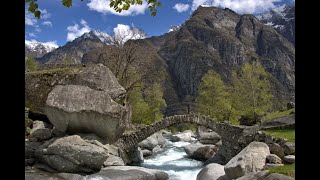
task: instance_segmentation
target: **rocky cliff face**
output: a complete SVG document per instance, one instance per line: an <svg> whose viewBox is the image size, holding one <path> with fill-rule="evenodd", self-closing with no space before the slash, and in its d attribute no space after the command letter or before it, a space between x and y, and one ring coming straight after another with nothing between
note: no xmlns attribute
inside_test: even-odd
<svg viewBox="0 0 320 180"><path fill-rule="evenodd" d="M165 40L161 44L158 52L168 65L169 71L176 85L178 94L182 100L188 95L194 96L197 92L197 88L203 75L211 68L220 74L225 82L230 82L231 71L238 68L244 63L254 60L258 60L274 77L273 83L276 87L277 93L286 98L290 98L294 92L295 82L294 68L295 56L295 49L292 43L291 43L274 29L260 22L257 18L252 15L239 15L225 8L225 10L213 7L199 7L178 31L173 32L169 35L165 36Z"/></svg>
<svg viewBox="0 0 320 180"><path fill-rule="evenodd" d="M284 5L269 11L268 13L257 16L258 19L262 22L271 27L275 28L277 32L278 32L294 44L295 44L295 6L293 5Z"/></svg>

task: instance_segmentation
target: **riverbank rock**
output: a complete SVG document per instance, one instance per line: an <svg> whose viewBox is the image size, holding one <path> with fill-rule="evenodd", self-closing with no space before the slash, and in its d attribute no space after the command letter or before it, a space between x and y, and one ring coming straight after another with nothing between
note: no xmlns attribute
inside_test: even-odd
<svg viewBox="0 0 320 180"><path fill-rule="evenodd" d="M226 164L224 169L228 177L232 179L236 179L237 178L245 175L249 173L261 171L265 165L267 156L270 155L269 147L265 143L259 142L254 142L256 141L252 142L239 153L234 157Z"/></svg>
<svg viewBox="0 0 320 180"><path fill-rule="evenodd" d="M161 132L157 132L159 133L156 133L152 135L138 144L142 149L147 149L151 151L152 151L158 144L161 148L166 146L167 145L167 141L163 136Z"/></svg>
<svg viewBox="0 0 320 180"><path fill-rule="evenodd" d="M52 136L51 129L50 129L46 127L50 127L47 124L42 121L33 121L32 130L31 128L30 134L30 138L35 138L40 141L42 141L50 139Z"/></svg>
<svg viewBox="0 0 320 180"><path fill-rule="evenodd" d="M60 131L74 133L93 133L105 139L105 143L111 144L117 140L123 133L125 128L124 120L127 112L126 108L113 101L107 93L103 91L97 91L84 86L74 85L68 85L64 86L58 85L49 93L46 103L46 114L52 124Z"/></svg>
<svg viewBox="0 0 320 180"><path fill-rule="evenodd" d="M205 144L215 144L221 140L221 136L215 132L203 132L198 135L200 136L199 139L200 143Z"/></svg>
<svg viewBox="0 0 320 180"><path fill-rule="evenodd" d="M142 152L144 157L147 157L152 155L153 154L152 151L151 151L147 149L144 149L140 151Z"/></svg>
<svg viewBox="0 0 320 180"><path fill-rule="evenodd" d="M110 166L102 169L98 172L90 175L84 175L69 173L51 173L45 172L35 168L29 167L25 169L25 180L41 180L45 179L56 180L92 180L96 179L103 180L166 180L170 177L165 172L158 170L149 169L141 167L131 166Z"/></svg>
<svg viewBox="0 0 320 180"><path fill-rule="evenodd" d="M265 178L262 180L294 180L294 178L292 178L292 177L281 174L275 173L271 173L273 174L270 174Z"/></svg>
<svg viewBox="0 0 320 180"><path fill-rule="evenodd" d="M267 162L269 163L278 164L282 164L282 162L281 158L274 154L271 154L267 156Z"/></svg>
<svg viewBox="0 0 320 180"><path fill-rule="evenodd" d="M200 143L196 143L194 144L190 144L183 147L183 148L189 157L194 159L201 160L206 160L210 158L214 155L217 150L217 147L213 145L204 145Z"/></svg>
<svg viewBox="0 0 320 180"><path fill-rule="evenodd" d="M77 135L73 135L56 139L52 139L41 145L35 153L35 156L41 161L60 172L69 172L73 173L82 172L92 172L100 170L101 167L108 157L108 153L101 143L99 146L99 142L94 143L94 144L81 139L81 137Z"/></svg>
<svg viewBox="0 0 320 180"><path fill-rule="evenodd" d="M295 156L293 155L288 155L284 157L284 161L290 164L295 163Z"/></svg>
<svg viewBox="0 0 320 180"><path fill-rule="evenodd" d="M192 131L190 130L185 130L187 131L180 132L172 136L172 142L183 141L188 142L197 140L194 138L196 137Z"/></svg>
<svg viewBox="0 0 320 180"><path fill-rule="evenodd" d="M239 178L236 179L238 180L264 180L262 179L269 175L268 170L265 170L263 171L252 173L250 173L246 175Z"/></svg>
<svg viewBox="0 0 320 180"><path fill-rule="evenodd" d="M211 164L209 164L205 167L198 173L197 178L196 180L229 180L229 179L226 175L224 170L224 166L219 164L213 163Z"/></svg>
<svg viewBox="0 0 320 180"><path fill-rule="evenodd" d="M284 150L278 143L270 143L272 144L268 144L270 152L271 153L276 155L282 159L283 159L285 155Z"/></svg>
<svg viewBox="0 0 320 180"><path fill-rule="evenodd" d="M164 172L159 170L149 169L141 167L133 166L112 166L104 168L101 171L95 174L87 176L87 179L101 179L120 180L165 180L169 179L168 174Z"/></svg>
<svg viewBox="0 0 320 180"><path fill-rule="evenodd" d="M291 155L295 153L295 143L289 142L285 142L287 143L284 143L282 147L283 147L285 155L286 154L287 155Z"/></svg>
<svg viewBox="0 0 320 180"><path fill-rule="evenodd" d="M168 131L164 130L161 130L160 132L164 138L170 139L172 137L172 133Z"/></svg>
<svg viewBox="0 0 320 180"><path fill-rule="evenodd" d="M120 157L112 155L109 155L109 156L103 164L105 166L124 166L125 164L124 162Z"/></svg>

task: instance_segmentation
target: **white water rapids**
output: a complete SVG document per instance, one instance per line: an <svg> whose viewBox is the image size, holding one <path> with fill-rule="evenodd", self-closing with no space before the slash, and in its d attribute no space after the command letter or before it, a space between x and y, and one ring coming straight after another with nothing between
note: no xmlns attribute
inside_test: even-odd
<svg viewBox="0 0 320 180"><path fill-rule="evenodd" d="M145 158L144 162L140 166L152 169L156 169L161 170L165 172L169 175L169 179L172 180L196 180L197 175L200 171L202 168L203 162L191 159L188 158L186 153L185 152L182 147L191 143L187 142L182 142L184 141L174 142L168 141L168 144L161 153Z"/></svg>

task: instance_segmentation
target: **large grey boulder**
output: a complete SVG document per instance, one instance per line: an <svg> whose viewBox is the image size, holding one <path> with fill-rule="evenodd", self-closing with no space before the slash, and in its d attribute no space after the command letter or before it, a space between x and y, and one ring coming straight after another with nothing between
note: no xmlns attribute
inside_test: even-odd
<svg viewBox="0 0 320 180"><path fill-rule="evenodd" d="M134 180L132 179L139 180L167 180L169 175L164 172L159 170L149 169L141 167L133 166L110 166L105 168L104 168L99 172L95 174L87 176L87 180L101 179L106 180L104 179L117 180Z"/></svg>
<svg viewBox="0 0 320 180"><path fill-rule="evenodd" d="M228 162L225 166L225 171L228 177L232 179L236 179L237 178L245 175L249 173L261 171L263 169L266 162L266 157L271 154L270 153L269 148L266 143L259 142L253 141L255 142L252 142L239 153Z"/></svg>
<svg viewBox="0 0 320 180"><path fill-rule="evenodd" d="M197 180L229 180L229 179L226 175L224 170L224 166L219 164L213 163L211 164L209 164L200 171L197 176Z"/></svg>
<svg viewBox="0 0 320 180"><path fill-rule="evenodd" d="M125 96L126 91L118 82L116 78L108 67L101 64L91 64L93 65L66 66L62 66L58 68L54 67L50 69L36 72L28 73L25 76L25 99L26 105L31 111L43 114L45 114L45 106L48 95L54 88L57 85L79 85L88 87L95 90L107 92L113 100L117 100Z"/></svg>
<svg viewBox="0 0 320 180"><path fill-rule="evenodd" d="M105 143L111 144L117 140L124 132L127 109L114 101L107 92L94 90L88 87L76 85L68 85L64 86L58 85L49 93L46 103L46 114L50 121L59 131L73 133L93 133L105 139Z"/></svg>
<svg viewBox="0 0 320 180"><path fill-rule="evenodd" d="M156 133L152 135L146 139L139 143L139 147L141 147L143 149L147 149L151 151L158 145L161 147L165 147L167 144L167 140L163 137L162 133Z"/></svg>
<svg viewBox="0 0 320 180"><path fill-rule="evenodd" d="M281 174L275 173L271 173L273 174L270 174L265 178L262 180L294 180L294 178L292 178L292 177Z"/></svg>
<svg viewBox="0 0 320 180"><path fill-rule="evenodd" d="M126 92L124 88L120 85L115 76L108 67L101 64L96 64L98 65L91 65L81 70L79 74L76 77L72 84L76 85L80 85L87 86L92 89L97 90L103 91L109 94L112 99L117 100L125 96Z"/></svg>
<svg viewBox="0 0 320 180"><path fill-rule="evenodd" d="M217 150L217 147L214 145L204 145L200 143L193 143L195 144L190 144L183 147L183 148L189 157L194 159L201 160L206 160L210 158L214 155Z"/></svg>
<svg viewBox="0 0 320 180"><path fill-rule="evenodd" d="M199 133L199 141L203 144L215 144L221 140L221 136L215 132L203 132Z"/></svg>
<svg viewBox="0 0 320 180"><path fill-rule="evenodd" d="M60 172L69 172L73 173L82 172L93 172L99 170L108 157L108 152L106 148L102 144L97 141L94 143L81 139L81 137L77 135L68 136L56 139L52 139L44 144L37 150L35 154L37 158L48 165L52 168L57 170Z"/></svg>

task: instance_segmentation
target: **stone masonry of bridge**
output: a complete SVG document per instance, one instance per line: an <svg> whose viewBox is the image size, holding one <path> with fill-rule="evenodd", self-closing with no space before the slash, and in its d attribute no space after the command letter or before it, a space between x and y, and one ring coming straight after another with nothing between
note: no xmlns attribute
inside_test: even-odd
<svg viewBox="0 0 320 180"><path fill-rule="evenodd" d="M176 115L164 118L160 121L154 123L129 134L125 134L114 144L122 150L123 158L126 159L125 156L127 157L129 152L132 152L133 148L137 148L138 143L142 141L153 134L163 129L176 124L183 123L191 123L204 126L211 129L220 135L222 138L223 145L219 149L216 155L220 162L217 163L225 164L227 162L238 153L251 142L254 141L254 137L258 130L258 127L238 126L233 125L226 123L222 123L215 120L207 116L200 115L194 114L189 114L185 115Z"/></svg>

